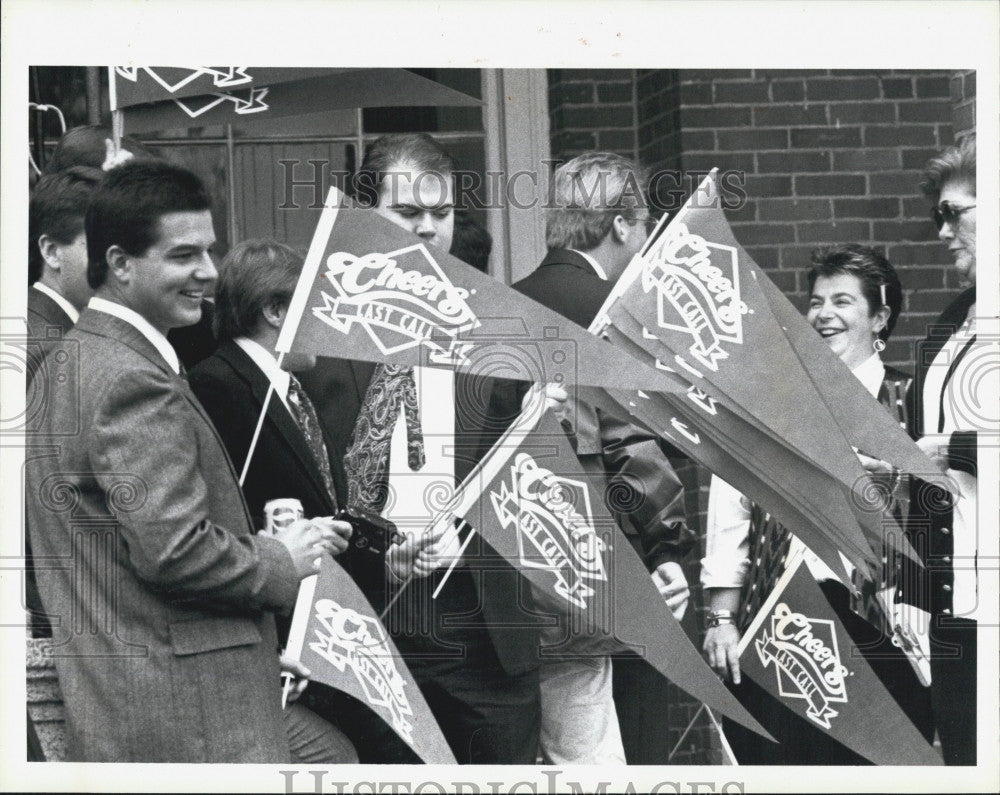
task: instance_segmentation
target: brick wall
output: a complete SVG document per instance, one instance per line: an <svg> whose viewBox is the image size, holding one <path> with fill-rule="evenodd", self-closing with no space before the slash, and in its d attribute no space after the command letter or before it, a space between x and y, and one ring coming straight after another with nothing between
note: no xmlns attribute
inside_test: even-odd
<svg viewBox="0 0 1000 795"><path fill-rule="evenodd" d="M925 327L958 291L945 248L938 241L917 185L926 159L953 141L951 73L945 71L681 70L637 74L639 151L648 166L702 172L714 167L745 172L748 199L741 208L727 212L735 235L784 292L800 307L804 305L805 274L811 250L823 244L855 242L882 248L900 273L905 293L903 314L886 351L885 360L909 370L912 366L913 343L923 335Z"/></svg>
<svg viewBox="0 0 1000 795"><path fill-rule="evenodd" d="M971 70L954 72L951 76L951 99L954 104L953 111L953 126L957 139L975 130L976 118L975 108L976 94L976 72Z"/></svg>
<svg viewBox="0 0 1000 795"><path fill-rule="evenodd" d="M553 153L557 158L599 146L626 114L616 101L614 114L606 115L599 85L616 85L621 98L630 80L635 92L635 154L649 168L704 173L714 167L744 172L747 202L727 214L737 238L792 302L803 309L811 250L824 244L855 242L882 248L899 272L904 288L903 311L884 357L888 362L912 371L915 343L959 289L945 247L939 243L918 185L925 160L954 141L954 130L966 131L974 125L975 72L843 70L744 70L551 71L550 93ZM680 472L688 489L688 519L703 535L709 473L689 461ZM681 747L685 762L720 760L718 748L706 721L702 719ZM670 716L671 746L692 715L692 704L680 692ZM694 588L692 617L684 622L690 634L699 637L704 609L700 589ZM696 183L663 181L664 190L691 191ZM694 555L686 568L690 582L697 583L699 567ZM627 156L629 147L609 146ZM670 196L656 197L669 206Z"/></svg>
<svg viewBox="0 0 1000 795"><path fill-rule="evenodd" d="M596 150L612 151L634 159L637 154L637 135L634 73L630 70L595 70L553 69L548 71L552 156L558 159L569 159L585 151Z"/></svg>

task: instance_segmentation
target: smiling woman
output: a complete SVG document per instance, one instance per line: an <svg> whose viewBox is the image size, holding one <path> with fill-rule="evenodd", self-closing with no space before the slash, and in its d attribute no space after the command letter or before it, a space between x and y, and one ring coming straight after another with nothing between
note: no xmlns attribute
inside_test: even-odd
<svg viewBox="0 0 1000 795"><path fill-rule="evenodd" d="M808 274L810 297L807 319L848 367L853 369L882 351L899 315L902 302L902 289L895 271L883 255L873 249L855 244L819 250L813 254L814 267Z"/></svg>
<svg viewBox="0 0 1000 795"><path fill-rule="evenodd" d="M833 739L827 733L804 722L788 722L787 711L751 681L741 677L737 650L740 637L775 584L778 571L769 571L767 562L791 535L760 506L755 505L719 477L713 476L709 498L706 549L701 580L707 592L711 618L703 646L707 660L723 677L731 677L740 700L781 743L766 742L727 722L726 734L741 764L863 764L867 761ZM841 245L815 251L807 278L811 293L807 319L852 373L872 396L903 423L902 399L911 380L907 374L883 364L879 356L894 327L902 305L902 288L895 270L879 251L860 245ZM934 738L929 690L919 682L903 652L891 640L893 627L876 595L894 580L895 566L891 560L873 577L852 573L854 592L848 591L837 575L811 552L805 562L856 647L894 699L929 743ZM901 511L895 498L898 473L880 471L882 463L870 458L873 475L891 497L885 511L898 519Z"/></svg>

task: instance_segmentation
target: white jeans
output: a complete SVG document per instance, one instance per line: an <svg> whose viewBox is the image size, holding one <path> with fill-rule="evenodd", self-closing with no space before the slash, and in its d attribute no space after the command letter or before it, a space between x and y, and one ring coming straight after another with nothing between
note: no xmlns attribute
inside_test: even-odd
<svg viewBox="0 0 1000 795"><path fill-rule="evenodd" d="M582 657L564 660L543 661L540 671L541 707L542 717L540 739L541 751L545 764L593 764L606 765L625 764L624 750L612 692L612 660L608 657Z"/></svg>

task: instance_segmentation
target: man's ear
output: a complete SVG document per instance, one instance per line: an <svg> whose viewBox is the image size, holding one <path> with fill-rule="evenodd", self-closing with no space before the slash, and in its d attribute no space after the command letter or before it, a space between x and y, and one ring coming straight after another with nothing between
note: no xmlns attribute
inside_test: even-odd
<svg viewBox="0 0 1000 795"><path fill-rule="evenodd" d="M61 270L61 261L57 251L59 244L54 239L44 233L38 238L37 244L42 257L47 267L57 271Z"/></svg>
<svg viewBox="0 0 1000 795"><path fill-rule="evenodd" d="M631 231L631 227L628 221L621 215L616 215L612 226L611 233L616 241L621 244L625 243Z"/></svg>
<svg viewBox="0 0 1000 795"><path fill-rule="evenodd" d="M276 329L280 329L283 323L288 307L286 302L278 299L272 299L263 306L262 314L265 322L272 327Z"/></svg>
<svg viewBox="0 0 1000 795"><path fill-rule="evenodd" d="M132 272L134 265L133 261L126 251L120 245L113 245L107 249L105 257L109 267L109 274L121 283L127 284L131 280Z"/></svg>

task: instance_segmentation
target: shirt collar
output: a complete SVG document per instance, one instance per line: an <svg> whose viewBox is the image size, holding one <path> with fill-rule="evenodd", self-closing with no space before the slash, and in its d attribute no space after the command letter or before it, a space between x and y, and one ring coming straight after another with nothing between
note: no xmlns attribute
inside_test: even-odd
<svg viewBox="0 0 1000 795"><path fill-rule="evenodd" d="M165 336L148 322L142 315L123 305L94 295L89 302L87 307L114 316L136 328L157 350L176 374L180 374L180 363L177 354Z"/></svg>
<svg viewBox="0 0 1000 795"><path fill-rule="evenodd" d="M585 252L574 249L569 249L580 256L588 262L592 267L601 280L608 280L607 274L603 268L592 256Z"/></svg>
<svg viewBox="0 0 1000 795"><path fill-rule="evenodd" d="M275 391L286 406L290 381L290 374L279 367L276 359L273 354L257 342L249 338L239 337L233 341L245 352L265 375L273 386Z"/></svg>
<svg viewBox="0 0 1000 795"><path fill-rule="evenodd" d="M50 287L40 281L36 281L33 286L37 290L52 299L69 317L74 324L79 320L79 312L67 299Z"/></svg>
<svg viewBox="0 0 1000 795"><path fill-rule="evenodd" d="M885 368L878 354L875 353L865 361L853 369L852 373L865 387L873 397L877 397L885 376Z"/></svg>

